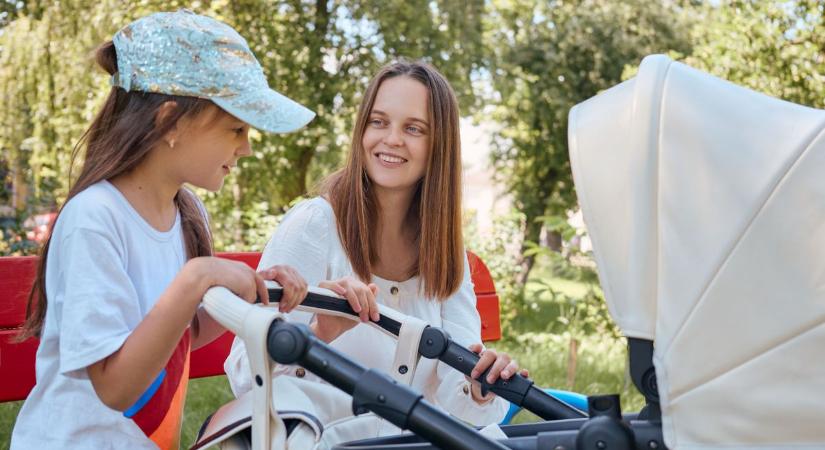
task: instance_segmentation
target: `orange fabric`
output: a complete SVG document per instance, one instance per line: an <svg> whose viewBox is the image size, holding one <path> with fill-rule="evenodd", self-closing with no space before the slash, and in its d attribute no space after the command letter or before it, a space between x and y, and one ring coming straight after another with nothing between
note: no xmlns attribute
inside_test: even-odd
<svg viewBox="0 0 825 450"><path fill-rule="evenodd" d="M182 375L181 380L170 404L166 415L158 427L149 437L161 450L178 450L180 445L180 440L185 398L188 385L188 379L190 360L190 354L187 352Z"/></svg>

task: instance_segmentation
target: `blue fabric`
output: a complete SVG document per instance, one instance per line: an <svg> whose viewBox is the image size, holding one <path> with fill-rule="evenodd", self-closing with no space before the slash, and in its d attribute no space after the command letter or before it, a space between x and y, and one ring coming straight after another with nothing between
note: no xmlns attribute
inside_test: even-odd
<svg viewBox="0 0 825 450"><path fill-rule="evenodd" d="M588 411L587 396L577 393L568 391L552 389L545 389L544 391L559 400L573 407L584 411ZM500 424L505 425L510 423L515 415L517 415L522 409L522 408L512 403L505 417Z"/></svg>
<svg viewBox="0 0 825 450"><path fill-rule="evenodd" d="M166 369L163 369L146 391L141 396L136 403L124 412L123 415L128 418L132 417L140 411L151 399L162 383L166 375Z"/></svg>
<svg viewBox="0 0 825 450"><path fill-rule="evenodd" d="M211 18L183 9L176 12L155 13L131 23L116 33L113 39L117 56L118 72L112 77L111 84L127 90L197 97L211 100L229 113L258 129L273 132L289 132L302 127L316 116L313 112L270 88L261 67L244 38L228 25Z"/></svg>

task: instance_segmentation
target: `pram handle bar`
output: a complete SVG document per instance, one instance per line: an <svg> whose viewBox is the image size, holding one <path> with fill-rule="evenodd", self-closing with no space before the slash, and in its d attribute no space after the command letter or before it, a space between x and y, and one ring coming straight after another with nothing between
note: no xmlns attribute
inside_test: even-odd
<svg viewBox="0 0 825 450"><path fill-rule="evenodd" d="M476 378L481 384L484 395L489 390L513 403L530 411L546 420L571 419L587 417L585 413L559 400L534 386L533 381L518 374L513 375L510 379L506 380L500 378L490 385L486 380L490 367L481 374ZM430 359L438 359L443 362L468 376L481 357L451 340L447 332L439 328L429 327L424 330L419 347L419 353L423 356Z"/></svg>
<svg viewBox="0 0 825 450"><path fill-rule="evenodd" d="M463 450L506 450L505 446L481 435L472 429L426 402L421 395L376 370L365 368L315 337L306 325L287 322L282 319L282 315L271 309L249 304L221 286L210 288L204 296L203 303L208 313L224 326L239 336L243 336L247 345L256 341L261 342L270 358L280 364L299 364L353 397L353 412L359 414L369 410L399 427L410 430L428 440L438 447ZM254 403L252 441L253 448L268 448L270 432L282 422L270 420L269 400ZM255 383L259 386L270 386L261 375L255 375ZM252 367L254 373L264 374L269 373L269 369ZM266 398L270 398L272 392L265 392Z"/></svg>
<svg viewBox="0 0 825 450"><path fill-rule="evenodd" d="M533 381L518 374L513 375L509 380L498 379L492 384L485 382L489 369L477 377L482 386L482 392L491 391L512 403L527 409L545 420L566 419L588 417L585 413L559 400L533 385ZM437 359L468 376L479 360L479 356L451 340L447 332L439 328L430 326L425 329L422 335L418 350L420 355L430 359ZM349 304L328 290L311 287L304 301L299 305L297 309L318 312L324 312L359 320L359 315L351 308ZM378 321L370 324L397 338L405 315L379 304L381 314ZM283 292L275 283L268 282L269 302L274 303L279 302Z"/></svg>
<svg viewBox="0 0 825 450"><path fill-rule="evenodd" d="M400 428L410 430L441 448L458 449L491 449L502 450L508 447L485 437L426 402L422 395L377 370L368 369L353 361L314 336L306 325L287 322L279 319L272 323L267 340L269 354L278 363L300 365L353 397L353 412L357 414L372 411Z"/></svg>

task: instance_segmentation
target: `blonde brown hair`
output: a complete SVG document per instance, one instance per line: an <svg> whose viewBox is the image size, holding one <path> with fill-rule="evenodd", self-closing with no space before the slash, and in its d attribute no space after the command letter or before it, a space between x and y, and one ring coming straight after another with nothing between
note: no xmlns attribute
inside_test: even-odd
<svg viewBox="0 0 825 450"><path fill-rule="evenodd" d="M362 280L370 281L372 264L378 261L377 242L369 238L375 235L380 211L365 168L365 151L362 144L363 135L379 88L386 79L402 76L408 77L423 84L428 89L428 122L430 126L430 149L425 174L418 184L407 218L414 226L418 256L410 274L419 276L427 297L443 300L458 290L463 278L464 262L461 211L461 164L458 105L455 94L446 79L433 67L425 63L402 61L385 66L370 81L359 108L351 142L351 149L346 166L329 177L320 190L331 202L337 221L339 235L353 269Z"/></svg>
<svg viewBox="0 0 825 450"><path fill-rule="evenodd" d="M97 182L115 177L138 166L161 138L173 128L178 121L185 116L193 117L215 107L210 101L197 98L138 92L128 92L114 86L99 112L73 150L72 161L76 159L81 148L86 147L82 167L77 179L70 189L66 201ZM174 199L181 216L181 224L188 258L212 255L211 236L195 195L186 189L181 187ZM41 250L35 280L28 298L25 323L18 340L39 336L44 322L47 306L45 287L45 272L51 237L48 237ZM114 46L110 40L99 47L95 55L97 63L110 74L117 72L117 60ZM168 101L174 101L177 107L159 124L155 124L156 114L161 106ZM51 228L58 222L59 210Z"/></svg>

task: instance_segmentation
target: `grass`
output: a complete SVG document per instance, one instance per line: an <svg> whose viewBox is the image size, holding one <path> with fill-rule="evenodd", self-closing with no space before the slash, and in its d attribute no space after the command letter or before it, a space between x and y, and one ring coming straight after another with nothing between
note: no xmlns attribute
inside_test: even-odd
<svg viewBox="0 0 825 450"><path fill-rule="evenodd" d="M6 403L0 403L0 450L8 450L10 443L11 431L16 417L23 402L8 402Z"/></svg>
<svg viewBox="0 0 825 450"><path fill-rule="evenodd" d="M189 448L194 442L198 432L205 419L222 405L234 399L225 375L206 378L190 380L187 394L181 440L181 448Z"/></svg>
<svg viewBox="0 0 825 450"><path fill-rule="evenodd" d="M572 391L591 395L620 393L623 411L638 411L644 404L644 399L633 387L626 372L626 351L624 343L620 340L607 339L601 340L596 337L588 337L579 344L579 356L574 385L568 386L566 378L567 370L568 342L560 337L543 333L526 333L517 340L513 339L494 344L492 347L509 353L521 366L529 369L531 378L540 386ZM532 422L542 420L528 412L522 412L515 418L514 423Z"/></svg>
<svg viewBox="0 0 825 450"><path fill-rule="evenodd" d="M567 386L568 335L547 332L547 324L553 319L556 312L548 299L538 292L538 285L534 282L528 282L527 293L533 296L535 306L529 316L516 321L516 329L502 330L508 339L491 344L494 348L507 352L518 361L521 366L527 368L538 386L570 390L587 394L621 393L623 411L638 411L643 404L643 399L630 382L626 372L626 349L624 340L591 335L583 338L579 344L576 376L573 386ZM188 448L192 444L203 421L219 407L233 398L225 376L220 376L190 381L188 390L182 435L183 448ZM7 450L14 421L23 402L0 403L0 450ZM574 298L581 297L588 289L587 285L564 279L547 277L548 282L554 290ZM523 412L515 417L516 424L541 420L530 413Z"/></svg>

